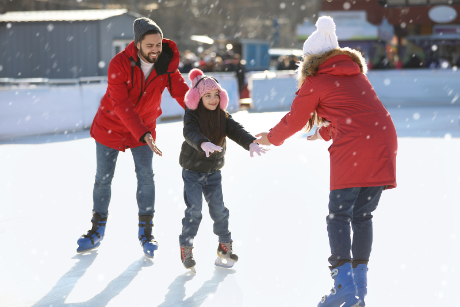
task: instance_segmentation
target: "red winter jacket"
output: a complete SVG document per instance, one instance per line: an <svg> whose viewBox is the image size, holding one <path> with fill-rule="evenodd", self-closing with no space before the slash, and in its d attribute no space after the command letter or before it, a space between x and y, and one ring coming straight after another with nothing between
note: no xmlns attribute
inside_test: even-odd
<svg viewBox="0 0 460 307"><path fill-rule="evenodd" d="M180 56L176 44L171 40L163 39L162 53L146 81L140 66L140 60L138 56L138 50L132 41L125 50L116 55L110 62L108 70L108 87L93 121L90 132L92 137L98 142L111 148L123 151L128 148L134 148L145 144L143 137L149 131L156 140L156 120L162 113L160 104L163 91L167 87L172 97L185 109L184 100L185 94L189 89L178 69Z"/></svg>
<svg viewBox="0 0 460 307"><path fill-rule="evenodd" d="M384 186L391 188L396 187L396 169L397 135L391 116L379 100L371 84L363 72L366 72L364 59L357 51L347 48L334 50L309 60L308 76L293 100L290 112L271 130L268 136L269 141L275 145L280 145L289 137L303 128L316 110L318 115L332 123L327 127L322 127L319 132L325 141L333 139L333 144L329 147L330 157L330 190L357 187Z"/></svg>

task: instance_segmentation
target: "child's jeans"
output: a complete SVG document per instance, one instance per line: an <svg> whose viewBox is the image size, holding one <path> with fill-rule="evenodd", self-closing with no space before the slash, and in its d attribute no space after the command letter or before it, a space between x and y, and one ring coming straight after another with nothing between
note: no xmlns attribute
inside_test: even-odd
<svg viewBox="0 0 460 307"><path fill-rule="evenodd" d="M202 217L202 196L203 194L207 203L208 203L210 216L214 222L213 229L214 233L219 237L219 242L225 243L231 241L231 234L228 228L229 210L224 206L221 180L222 182L221 170L211 173L201 173L185 169L183 169L182 174L184 185L184 200L187 207L185 211L185 216L182 221L183 226L182 233L179 237L180 246L193 246L193 240L197 233Z"/></svg>
<svg viewBox="0 0 460 307"><path fill-rule="evenodd" d="M329 198L329 214L327 217L327 227L331 251L331 255L328 260L333 267L337 265L340 261L352 260L350 251L352 251L353 259L368 261L370 256L373 238L372 213L377 207L384 186L376 187L362 187L331 190ZM350 222L353 233L353 239L351 242L350 233Z"/></svg>
<svg viewBox="0 0 460 307"><path fill-rule="evenodd" d="M103 218L108 217L108 210L111 197L111 185L114 174L119 151L96 142L97 168L93 193L93 212L98 214ZM154 215L155 190L154 181L154 177L152 165L153 153L149 146L145 145L131 149L134 161L137 180L137 192L136 196L139 210L139 215Z"/></svg>

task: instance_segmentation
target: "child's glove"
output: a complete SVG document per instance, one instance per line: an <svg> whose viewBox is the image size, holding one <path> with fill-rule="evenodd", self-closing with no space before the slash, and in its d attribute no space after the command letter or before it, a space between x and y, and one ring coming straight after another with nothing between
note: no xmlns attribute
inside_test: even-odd
<svg viewBox="0 0 460 307"><path fill-rule="evenodd" d="M206 157L210 157L209 156L212 152L217 151L221 152L223 148L214 144L210 142L203 142L201 145L201 147L206 154Z"/></svg>
<svg viewBox="0 0 460 307"><path fill-rule="evenodd" d="M249 146L250 152L250 156L253 157L253 154L256 153L260 156L261 156L261 153L265 154L269 149L264 148L260 147L257 143L251 143Z"/></svg>

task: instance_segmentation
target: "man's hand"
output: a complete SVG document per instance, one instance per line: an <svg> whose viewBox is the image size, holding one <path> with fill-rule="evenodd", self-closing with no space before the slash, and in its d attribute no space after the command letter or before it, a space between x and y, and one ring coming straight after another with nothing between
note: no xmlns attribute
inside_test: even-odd
<svg viewBox="0 0 460 307"><path fill-rule="evenodd" d="M208 156L215 151L217 151L221 152L223 148L214 144L210 142L203 142L201 145L201 147L206 154L206 157L210 157Z"/></svg>
<svg viewBox="0 0 460 307"><path fill-rule="evenodd" d="M257 134L254 136L258 138L252 142L254 143L258 143L259 145L263 145L268 146L272 145L269 141L267 136L268 134L268 132L265 132Z"/></svg>
<svg viewBox="0 0 460 307"><path fill-rule="evenodd" d="M149 132L144 138L144 139L150 148L153 152L160 156L162 156L162 153L156 145L152 136Z"/></svg>

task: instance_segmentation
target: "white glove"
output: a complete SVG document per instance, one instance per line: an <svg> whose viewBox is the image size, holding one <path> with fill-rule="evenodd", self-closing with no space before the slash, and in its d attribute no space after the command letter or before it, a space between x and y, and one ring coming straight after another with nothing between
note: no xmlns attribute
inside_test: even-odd
<svg viewBox="0 0 460 307"><path fill-rule="evenodd" d="M201 147L206 154L206 157L210 157L208 156L215 151L217 151L221 152L223 148L214 144L210 142L203 142L201 145Z"/></svg>
<svg viewBox="0 0 460 307"><path fill-rule="evenodd" d="M263 148L256 143L251 143L249 146L250 152L250 156L253 157L253 154L256 153L260 156L262 155L260 154L264 154L270 149Z"/></svg>

